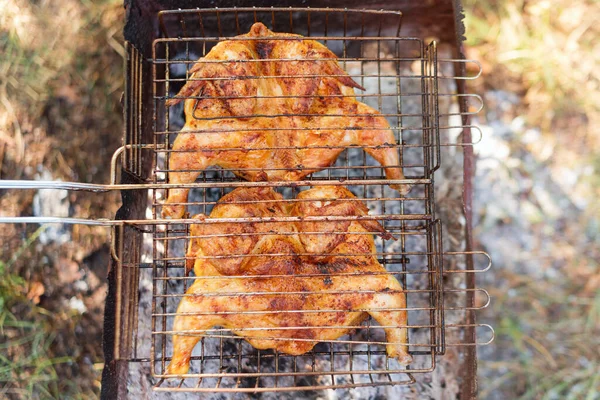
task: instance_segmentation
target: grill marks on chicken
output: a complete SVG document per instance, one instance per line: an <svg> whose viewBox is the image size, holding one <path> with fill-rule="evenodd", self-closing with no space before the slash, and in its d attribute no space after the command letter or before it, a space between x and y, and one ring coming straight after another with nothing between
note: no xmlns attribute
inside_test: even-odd
<svg viewBox="0 0 600 400"><path fill-rule="evenodd" d="M317 41L304 39L301 35L274 33L260 23L255 23L247 34L219 43L190 70L192 76L176 97L167 101L167 107L185 99L186 123L174 142L169 161L170 172L169 183L192 183L204 169L215 165L230 170L240 178L251 181L277 180L290 181L299 180L334 163L341 152L349 146L360 145L384 167L388 179L405 179L400 165L397 141L386 119L372 108L356 100L353 88L364 89L347 75L339 65L335 54ZM187 201L188 189L171 189L163 209L163 217L181 218L186 210L182 203ZM403 194L410 190L410 185L390 185Z"/></svg>
<svg viewBox="0 0 600 400"><path fill-rule="evenodd" d="M312 349L317 342L334 340L350 332L370 315L382 326L386 335L386 353L406 365L412 360L408 352L406 297L400 283L377 262L372 232L389 235L376 221L357 220L351 217L367 215L367 208L344 187L322 187L301 192L294 204L290 206L270 188L240 188L223 197L209 218L262 217L266 222L221 224L217 223L196 224L191 227L192 237L187 256L192 263L197 278L181 300L174 323L173 358L167 369L168 374L187 373L193 348L203 335L214 326L221 326L244 338L257 349L274 349L291 355L301 355ZM348 216L349 221L331 222L270 222L269 218L325 215Z"/></svg>

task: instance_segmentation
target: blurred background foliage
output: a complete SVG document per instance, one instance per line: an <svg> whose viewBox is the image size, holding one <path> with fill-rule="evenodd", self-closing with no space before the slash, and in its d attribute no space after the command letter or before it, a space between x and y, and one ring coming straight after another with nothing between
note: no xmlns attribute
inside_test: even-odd
<svg viewBox="0 0 600 400"><path fill-rule="evenodd" d="M497 337L493 346L480 349L480 397L486 399L600 399L600 269L600 68L600 4L596 1L577 0L483 1L467 0L463 2L466 13L467 54L482 63L484 77L476 81L472 90L485 96L486 110L476 119L484 128L484 141L474 149L479 156L476 186L476 202L479 206L476 234L481 246L490 252L495 262L493 270L484 280L492 295L492 308L483 315L496 327Z"/></svg>
<svg viewBox="0 0 600 400"><path fill-rule="evenodd" d="M597 0L550 1L465 0L468 57L481 61L484 75L470 88L486 98L486 110L478 119L492 138L505 128L511 133L499 139L509 155L501 160L508 172L491 183L496 186L514 178L519 186L526 179L535 183L514 194L528 212L479 206L477 234L481 247L490 250L496 262L486 286L491 287L493 306L483 317L497 328L497 342L480 351L480 398L563 399L597 399L600 395L600 274L599 270L600 160L600 9ZM122 0L49 1L0 0L0 178L5 179L34 179L43 165L57 179L91 182L108 182L107 160L120 142L121 114L119 103L123 82ZM52 268L73 266L75 272L85 272L84 255L108 242L107 230L82 227L73 232L73 243L56 248L36 245L37 230L20 226L2 227L0 270L0 398L93 398L98 395L102 357L101 351L82 342L86 335L101 335L103 296L84 296L61 281ZM98 218L113 215L119 205L117 194L98 196L75 192L71 199L75 214ZM31 215L33 193L0 193L1 215ZM521 232L529 243L510 243L499 248L497 236ZM84 301L89 311L82 315L64 307L64 297ZM546 196L559 202L552 212L534 184L541 185ZM490 204L487 194L483 183L476 201ZM476 149L482 160L480 171L485 174L486 151Z"/></svg>
<svg viewBox="0 0 600 400"><path fill-rule="evenodd" d="M109 181L107 161L121 142L122 114L119 101L123 88L124 51L122 33L124 14L123 1L61 0L0 0L0 179L48 179L102 183ZM33 226L3 225L0 230L0 398L19 399L81 399L98 397L103 358L101 341L106 271L97 270L85 260L87 255L103 251L109 238L107 230L81 226L69 228L70 241L63 244L41 245L38 237L42 232ZM105 218L115 214L120 202L118 193L98 195L72 192L67 199L74 215ZM0 191L0 216L33 215L34 191Z"/></svg>

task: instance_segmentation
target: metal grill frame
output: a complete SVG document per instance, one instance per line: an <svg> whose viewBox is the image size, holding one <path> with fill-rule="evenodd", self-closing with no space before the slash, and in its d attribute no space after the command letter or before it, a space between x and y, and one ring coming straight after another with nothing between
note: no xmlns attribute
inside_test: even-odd
<svg viewBox="0 0 600 400"><path fill-rule="evenodd" d="M396 114L400 135L404 128L401 121L410 117L422 118L422 140L414 145L400 144L400 148L421 148L423 156L422 175L407 179L411 184L422 185L424 196L423 212L417 215L404 215L404 202L413 200L408 197L389 197L402 203L402 212L398 215L385 214L385 201L383 208L384 214L376 217L383 222L397 220L403 225L400 234L403 252L399 254L403 271L398 271L405 290L410 293L406 283L408 255L424 256L427 260L430 323L412 327L430 330L429 340L420 346L429 349L412 351L412 355L426 357L430 360L427 368L390 369L388 360L381 370L353 371L351 360L349 369L334 371L314 371L315 356L335 357L332 343L328 352L310 352L306 355L313 358L313 370L304 375L331 375L331 384L306 387L298 385L279 387L275 378L275 386L259 387L260 376L265 376L260 370L261 350L256 357L236 353L239 372L243 358L257 358L258 371L254 374L224 373L196 373L176 377L165 375L165 364L169 359L166 353L170 332L166 319L167 311L166 302L156 301L161 295L183 295L168 292L167 284L172 268L182 268L183 256L170 257L167 241L175 236L187 240L189 236L189 225L193 220L179 221L181 229L159 224L160 208L166 193L160 189L153 191L153 218L158 222L152 225L154 282L163 281L162 289L154 285L152 330L153 334L151 361L153 373L159 380L155 390L218 391L262 391L352 387L388 384L408 384L414 382L413 373L431 372L435 367L435 355L445 352L445 333L442 283L441 228L435 217L433 186L433 175L440 162L439 115L437 77L437 58L435 42L427 46L419 38L380 37L380 31L373 36L365 35L364 15L392 16L398 19L398 35L401 28L401 13L397 12L336 9L253 9L188 10L164 11L158 13L163 37L154 41L153 50L154 114L155 131L153 183L158 189L168 183L168 161L170 137L180 130L169 130L169 113L165 106L170 84L174 81L169 76L169 64L188 64L186 71L197 61L189 56L191 44L207 53L207 42L215 43L231 37L223 36L221 22L217 23L220 35L208 37L182 37L191 27L184 17L199 15L200 26L203 14L215 14L218 22L223 15L235 15L236 34L244 33L238 21L239 13L253 13L254 22L258 22L257 13L270 13L273 26L279 15L289 16L289 31L293 31L294 23L299 13L306 14L307 30L311 31L310 23L320 14L325 21L324 32L328 32L327 23L336 17L343 20L345 28L348 13L364 14L360 37L334 36L310 37L324 42L337 40L345 42L367 40L376 42L378 54L382 41L393 41L396 52L404 42L417 43L419 54L417 58L399 57L398 53L392 60L396 62L397 98L398 110ZM367 186L382 186L388 183L384 176L368 177L363 168L363 179L355 180L332 177L331 172L335 167L326 169L328 177L309 178L299 182L243 182L219 172L211 180L203 172L201 180L189 186L206 191L208 188L221 187L221 197L228 190L235 187L270 186L276 188L293 187L293 193L298 186L341 185L351 187L362 184L364 194ZM400 84L401 79L418 79L421 83L421 105L423 112L416 115L402 115ZM427 249L424 253L406 251L405 235L416 233L407 231L406 220L421 222ZM360 83L365 78L364 62L376 61L378 65L376 77L379 82L378 104L380 109L385 97L381 93L381 63L391 60L377 57L371 61L363 57L347 59L344 45L341 63L361 61ZM400 72L401 61L420 63L421 74L403 76ZM170 45L179 46L185 44L186 59L169 60ZM165 18L177 18L181 31L174 34L167 32ZM257 376L255 386L251 388L239 388L241 376ZM205 355L203 343L200 366L208 359L219 359L223 364L223 347L218 354ZM181 388L186 377L199 379L195 388ZM347 384L336 384L334 375L348 375L352 381ZM218 378L216 386L202 387L203 378ZM237 379L234 388L221 386L222 379ZM279 371L276 364L275 377L291 376L295 373ZM384 354L386 351L371 351L369 344L367 355L370 364L371 354ZM360 375L368 376L369 382L357 382L354 378ZM204 202L194 205L202 205L206 214L207 205L211 205L204 194ZM296 357L274 353L265 357L292 357L295 362ZM388 263L385 257L390 254L384 254L379 257L385 267ZM363 194L362 200L379 201ZM409 308L409 314L419 312L418 308ZM392 379L391 374L402 374L402 378ZM371 328L370 318L366 324L368 332ZM348 170L348 164L337 168ZM242 339L237 337L240 348ZM166 249L161 251L159 243Z"/></svg>

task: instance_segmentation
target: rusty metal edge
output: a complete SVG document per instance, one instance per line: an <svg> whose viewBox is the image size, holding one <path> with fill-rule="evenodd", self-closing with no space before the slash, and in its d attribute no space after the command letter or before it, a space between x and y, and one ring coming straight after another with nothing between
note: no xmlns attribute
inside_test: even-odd
<svg viewBox="0 0 600 400"><path fill-rule="evenodd" d="M118 293L118 281L125 278L119 275L121 270L116 259L111 257L107 279L108 289L105 305L102 343L105 361L104 368L102 374L100 398L108 400L125 399L129 398L127 384L129 369L129 362L125 356L129 350L130 343L127 343L127 335L121 335L122 331L117 332L121 324L117 323L118 308L122 309L125 305L116 298L129 300L131 291L137 288L122 287L122 292ZM124 0L124 6L126 10L124 29L125 40L133 45L144 54L150 54L152 38L156 36L154 18L157 10L152 9L152 2L147 0ZM122 204L115 216L115 220L144 219L146 202L148 190L121 190L121 198ZM143 120L142 139L148 140L152 138L152 102L142 103L141 113ZM130 248L134 240L131 234L120 235L118 228L115 232L115 242L122 247ZM143 181L138 177L121 169L121 183L141 185ZM142 164L142 175L148 174L151 168L152 157L148 157ZM127 107L124 106L123 113L124 120L123 131L123 140L125 145L127 134ZM130 61L129 52L124 66L125 86L130 84L127 69ZM145 85L142 89L144 98L152 98L152 85ZM150 64L142 62L142 73L150 77Z"/></svg>
<svg viewBox="0 0 600 400"><path fill-rule="evenodd" d="M127 381L128 367L128 363L122 360L120 361L115 359L115 350L117 337L116 326L116 317L118 305L117 300L117 282L120 278L118 276L118 261L111 257L107 279L108 285L108 290L105 304L103 330L103 350L105 362L104 368L102 374L100 399L117 399L126 398L125 386L119 383ZM127 219L128 211L128 207L125 205L126 199L122 198L123 206L117 211L115 219ZM116 229L113 234L118 235L113 239L118 243L123 239L118 234ZM124 192L123 197L125 196L126 192Z"/></svg>
<svg viewBox="0 0 600 400"><path fill-rule="evenodd" d="M470 253L473 249L473 232L472 228L473 214L473 180L475 169L475 158L472 146L463 146L463 207L465 218L465 251ZM466 400L476 399L478 394L477 367L477 346L466 346L463 350L462 380L460 388L460 400ZM454 6L456 39L455 58L465 59L463 42L465 38L464 13L460 0L454 0ZM476 318L474 310L467 309L465 323L471 326L465 328L465 334L464 341L468 343L476 343ZM472 143L472 138L469 115L462 115L462 122L465 127L462 132L462 143ZM466 273L465 281L467 290L475 288L475 273ZM472 308L475 303L475 293L468 290L465 303L466 308ZM472 271L474 267L473 254L465 254L466 269ZM457 79L457 93L466 93L466 81ZM467 98L460 96L459 101L460 112L468 109ZM461 74L466 74L466 68L465 63L457 63L455 66Z"/></svg>

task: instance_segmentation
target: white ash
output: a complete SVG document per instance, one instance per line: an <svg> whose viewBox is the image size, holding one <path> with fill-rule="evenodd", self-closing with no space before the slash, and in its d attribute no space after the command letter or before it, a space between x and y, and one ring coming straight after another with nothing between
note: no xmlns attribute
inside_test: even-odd
<svg viewBox="0 0 600 400"><path fill-rule="evenodd" d="M78 297L71 297L67 303L70 310L76 311L80 314L87 312L87 309L85 305L82 300L77 298Z"/></svg>
<svg viewBox="0 0 600 400"><path fill-rule="evenodd" d="M41 189L36 192L33 199L33 215L39 217L68 217L72 214L71 205L69 199L69 194L67 190L49 189ZM59 245L66 243L71 240L71 235L70 228L66 225L60 224L49 224L43 231L39 237L40 242L44 245L55 243ZM41 171L35 176L35 180L53 181L53 177L50 171L41 166Z"/></svg>
<svg viewBox="0 0 600 400"><path fill-rule="evenodd" d="M80 292L86 292L90 289L88 283L84 280L77 280L79 281L75 281L73 284L74 289Z"/></svg>
<svg viewBox="0 0 600 400"><path fill-rule="evenodd" d="M569 258L562 259L562 243L573 241L573 247L568 251L584 251L584 243L594 243L599 218L590 218L588 227L581 226L578 236L570 236L567 227L582 217L586 205L578 195L574 182L585 178L586 168L573 168L566 176L561 169L572 165L551 160L554 150L550 141L545 140L538 128L526 128L521 117L516 116L521 108L518 97L504 91L485 92L486 106L486 134L483 142L474 147L481 160L476 171L475 201L476 235L494 261L494 267L482 277L488 285L498 288L507 288L508 305L517 296L523 295L514 282L507 279L506 274L542 281L555 286L560 294L560 277L564 276L564 270L570 267ZM482 368L480 382L489 390L488 399L505 399L509 389L518 379L507 379L502 390L492 390L493 384L510 372L511 363L523 356L523 351L509 339L499 336L495 345L483 347L480 351L482 360L499 364L507 364L508 368ZM495 304L496 315L488 315L488 321L499 323L510 316L505 315L506 304ZM553 354L566 354L564 344L559 333L556 338L549 338ZM524 319L515 322L520 331L526 332L530 329L528 321ZM497 144L510 150L496 153L488 150Z"/></svg>

